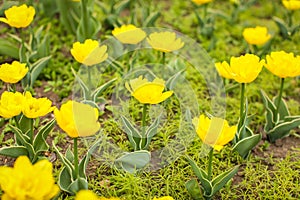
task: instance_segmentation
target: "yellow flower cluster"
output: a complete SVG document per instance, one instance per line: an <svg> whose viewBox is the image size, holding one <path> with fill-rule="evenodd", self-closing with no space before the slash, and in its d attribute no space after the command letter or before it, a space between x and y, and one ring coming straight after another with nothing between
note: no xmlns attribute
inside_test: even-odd
<svg viewBox="0 0 300 200"><path fill-rule="evenodd" d="M231 57L230 61L230 65L225 61L221 63L216 63L216 67L220 75L226 78L233 79L238 82L241 83L249 83L255 80L261 71L263 66L265 63L265 61L260 59L258 56L252 54L248 54L238 57Z"/></svg>
<svg viewBox="0 0 300 200"><path fill-rule="evenodd" d="M245 40L246 40L248 44L257 45L262 45L266 43L266 42L270 40L271 36L268 32L267 28L266 27L258 26L254 27L256 28L245 28L243 32L243 36Z"/></svg>
<svg viewBox="0 0 300 200"><path fill-rule="evenodd" d="M4 13L6 18L1 17L0 20L0 22L3 22L7 24L12 27L19 28L24 28L30 25L30 24L33 20L35 13L35 9L31 6L28 7L28 6L24 4L20 6L13 6L5 11Z"/></svg>
<svg viewBox="0 0 300 200"><path fill-rule="evenodd" d="M28 70L28 69L26 66L26 64L18 62L19 61L13 61L12 64L5 63L5 64L0 65L0 78L3 82L10 83L16 83L23 79L26 74L27 74Z"/></svg>
<svg viewBox="0 0 300 200"><path fill-rule="evenodd" d="M126 82L125 87L130 91L132 96L136 98L140 103L147 104L157 104L165 100L170 97L173 93L173 91L162 92L165 88L165 84L164 80L157 78L156 78L151 82L141 76L137 78L129 81L129 82L130 83Z"/></svg>
<svg viewBox="0 0 300 200"><path fill-rule="evenodd" d="M213 117L210 119L204 115L200 115L199 120L198 118L194 118L193 120L193 124L195 128L198 135L203 142L204 143L211 146L212 147L216 150L219 151L228 143L233 139L235 135L237 130L237 126L229 126L227 121L223 119L215 117Z"/></svg>
<svg viewBox="0 0 300 200"><path fill-rule="evenodd" d="M4 118L11 118L18 115L22 112L27 118L37 118L45 115L53 111L54 107L51 106L52 102L49 99L45 98L36 98L32 97L31 93L26 91L25 95L23 95L19 92L14 92L16 93L6 91L2 93L0 101L0 116Z"/></svg>
<svg viewBox="0 0 300 200"><path fill-rule="evenodd" d="M89 105L81 103L79 103L75 101L69 101L67 102L61 106L60 111L56 108L54 111L54 113L57 123L60 127L63 130L71 137L75 138L80 137L84 137L94 135L100 128L100 124L98 121L98 110Z"/></svg>
<svg viewBox="0 0 300 200"><path fill-rule="evenodd" d="M52 164L47 160L42 160L33 165L26 156L20 156L16 161L13 168L2 166L0 168L0 186L4 193L1 198L3 200L49 200L53 198L59 191L58 185L55 185L55 181L52 174Z"/></svg>

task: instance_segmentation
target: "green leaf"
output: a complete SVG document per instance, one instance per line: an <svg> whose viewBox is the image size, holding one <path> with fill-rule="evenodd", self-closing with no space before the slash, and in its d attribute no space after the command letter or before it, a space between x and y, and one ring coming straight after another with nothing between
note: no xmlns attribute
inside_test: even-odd
<svg viewBox="0 0 300 200"><path fill-rule="evenodd" d="M175 87L177 80L181 77L182 73L186 70L184 69L183 69L179 71L168 79L166 82L166 87L171 90Z"/></svg>
<svg viewBox="0 0 300 200"><path fill-rule="evenodd" d="M200 181L202 186L204 190L204 195L210 195L212 191L212 185L210 181L208 180L208 176L206 172L202 169L198 167L194 160L193 160L189 157L188 156L186 157L191 166L193 171Z"/></svg>
<svg viewBox="0 0 300 200"><path fill-rule="evenodd" d="M69 187L73 181L72 182L72 178L70 174L66 168L67 167L63 167L62 171L60 172L58 180L58 184L60 188L60 189L73 195L75 194L69 189Z"/></svg>
<svg viewBox="0 0 300 200"><path fill-rule="evenodd" d="M93 100L94 100L95 103L97 101L97 97L102 94L102 92L106 90L109 86L111 86L113 82L117 80L117 78L115 78L111 80L102 85L94 90L91 95Z"/></svg>
<svg viewBox="0 0 300 200"><path fill-rule="evenodd" d="M19 49L16 44L13 44L10 42L6 40L8 39L0 38L0 55L5 55L13 58L18 60L19 58Z"/></svg>
<svg viewBox="0 0 300 200"><path fill-rule="evenodd" d="M284 39L288 39L290 35L289 30L288 32L288 27L283 20L277 17L273 16L272 18L278 27L280 32L280 33Z"/></svg>
<svg viewBox="0 0 300 200"><path fill-rule="evenodd" d="M139 132L139 131L135 129L135 128L125 116L121 116L121 120L123 124L124 128L130 142L134 149L134 150L138 150L139 149L138 146L139 142L134 139L137 138L141 139L142 137L142 136Z"/></svg>
<svg viewBox="0 0 300 200"><path fill-rule="evenodd" d="M276 125L273 129L268 132L267 133L268 139L271 141L269 142L274 142L278 139L282 138L289 134L290 130L291 130L300 126L300 117L290 121L284 122Z"/></svg>
<svg viewBox="0 0 300 200"><path fill-rule="evenodd" d="M283 120L286 116L290 116L290 114L286 103L284 99L282 98L281 97L281 101L278 112L279 116L279 120ZM273 100L274 104L277 105L278 105L278 96L276 96Z"/></svg>
<svg viewBox="0 0 300 200"><path fill-rule="evenodd" d="M193 179L190 180L185 183L185 186L189 193L192 197L193 199L197 200L201 200L202 194L198 184L197 180Z"/></svg>
<svg viewBox="0 0 300 200"><path fill-rule="evenodd" d="M145 147L142 148L147 149L150 144L153 137L153 136L157 134L157 131L159 124L162 114L161 112L160 114L148 128L148 130L147 128L145 135L146 133L147 141Z"/></svg>
<svg viewBox="0 0 300 200"><path fill-rule="evenodd" d="M120 1L114 5L113 10L114 10L114 14L119 15L124 9L128 8L130 4L130 0L126 0L124 1Z"/></svg>
<svg viewBox="0 0 300 200"><path fill-rule="evenodd" d="M69 186L68 190L72 192L72 194L75 194L81 190L87 190L88 188L88 183L86 179L79 177L79 178L72 182Z"/></svg>
<svg viewBox="0 0 300 200"><path fill-rule="evenodd" d="M12 130L16 136L23 146L27 149L28 153L28 156L32 163L36 162L32 159L34 159L35 152L33 146L28 142L26 142L31 140L27 137L29 136L24 135L21 130L16 127L9 125L8 125Z"/></svg>
<svg viewBox="0 0 300 200"><path fill-rule="evenodd" d="M32 69L30 75L31 75L30 82L30 86L32 87L35 81L43 69L48 63L51 57L52 57L51 55L46 57L41 58L34 63L33 62Z"/></svg>
<svg viewBox="0 0 300 200"><path fill-rule="evenodd" d="M232 169L225 172L224 172L216 177L212 180L212 184L213 186L211 196L212 196L222 188L238 171L239 166L236 166L232 168Z"/></svg>
<svg viewBox="0 0 300 200"><path fill-rule="evenodd" d="M55 119L53 119L50 121L44 126L40 129L35 137L33 142L33 146L37 155L39 152L46 151L48 150L49 146L46 141L46 139L48 135L51 131L53 128L55 123Z"/></svg>
<svg viewBox="0 0 300 200"><path fill-rule="evenodd" d="M72 68L71 69L75 77L76 81L78 81L79 84L81 88L83 93L83 97L84 99L88 99L89 89L82 80L77 74L75 70Z"/></svg>
<svg viewBox="0 0 300 200"><path fill-rule="evenodd" d="M150 162L151 156L150 152L149 152L145 150L138 150L140 151L136 151L128 153L115 160L115 165L117 169L122 169L130 173L132 173L137 172L135 171L144 167Z"/></svg>
<svg viewBox="0 0 300 200"><path fill-rule="evenodd" d="M65 154L65 158L71 163L73 163L74 159L74 155L70 148L71 147L68 147Z"/></svg>
<svg viewBox="0 0 300 200"><path fill-rule="evenodd" d="M86 179L86 168L88 164L90 158L92 154L99 145L99 143L102 141L100 140L97 141L91 146L86 154L80 162L79 165L79 176Z"/></svg>
<svg viewBox="0 0 300 200"><path fill-rule="evenodd" d="M8 147L4 147L0 148L0 154L2 155L11 157L16 158L20 156L24 156L22 155L28 156L28 153L27 149L23 146L12 146Z"/></svg>
<svg viewBox="0 0 300 200"><path fill-rule="evenodd" d="M60 152L57 148L53 140L52 145L53 147L58 156L65 166L68 171L68 173L71 174L69 175L73 177L74 167L70 161L61 153Z"/></svg>
<svg viewBox="0 0 300 200"><path fill-rule="evenodd" d="M154 27L155 25L155 23L160 16L161 15L160 12L156 11L157 12L153 12L145 19L147 20L143 21L143 27Z"/></svg>
<svg viewBox="0 0 300 200"><path fill-rule="evenodd" d="M243 139L239 141L234 145L233 150L238 152L240 156L244 159L245 159L253 148L258 144L261 139L261 134L256 134L249 137Z"/></svg>
<svg viewBox="0 0 300 200"><path fill-rule="evenodd" d="M18 121L20 128L20 129L22 132L24 134L28 136L28 132L29 133L31 128L31 124L33 119L28 118L24 115L22 115L24 114L20 115L20 119ZM30 141L29 136L27 142L29 142Z"/></svg>
<svg viewBox="0 0 300 200"><path fill-rule="evenodd" d="M267 132L272 129L275 125L276 121L275 122L275 117L274 115L276 111L276 106L274 104L268 97L263 90L260 90L263 102L266 109L266 123L264 129Z"/></svg>

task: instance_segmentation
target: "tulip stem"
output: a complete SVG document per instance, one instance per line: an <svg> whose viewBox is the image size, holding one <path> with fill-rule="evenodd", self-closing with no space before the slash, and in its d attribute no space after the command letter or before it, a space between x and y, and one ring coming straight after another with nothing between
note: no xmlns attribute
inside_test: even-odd
<svg viewBox="0 0 300 200"><path fill-rule="evenodd" d="M241 83L240 92L241 90L240 94L241 92L240 101L240 119L241 121L244 112L245 104L244 106L245 102L245 83ZM239 127L237 128L240 128L242 122L240 121L239 123Z"/></svg>
<svg viewBox="0 0 300 200"><path fill-rule="evenodd" d="M30 129L29 133L30 143L33 144L34 132L33 127L33 123L34 123L33 119L30 119Z"/></svg>
<svg viewBox="0 0 300 200"><path fill-rule="evenodd" d="M279 110L281 103L282 96L284 84L284 78L281 78L281 82L279 94L276 107L275 113L275 117L278 121L280 119L277 119L277 116L279 112Z"/></svg>
<svg viewBox="0 0 300 200"><path fill-rule="evenodd" d="M147 104L143 104L142 119L142 143L141 148L143 148L145 146L146 142L146 137L145 133L146 129L146 118Z"/></svg>
<svg viewBox="0 0 300 200"><path fill-rule="evenodd" d="M212 175L212 167L213 153L213 149L212 147L209 153L209 157L208 168L208 174L207 172L208 176L208 180L211 181Z"/></svg>
<svg viewBox="0 0 300 200"><path fill-rule="evenodd" d="M78 137L74 138L74 167L76 179L79 178L79 174L78 167L79 169L78 164L78 140L77 142L78 138L76 138Z"/></svg>
<svg viewBox="0 0 300 200"><path fill-rule="evenodd" d="M164 66L166 63L166 53L164 52L162 52L162 62Z"/></svg>

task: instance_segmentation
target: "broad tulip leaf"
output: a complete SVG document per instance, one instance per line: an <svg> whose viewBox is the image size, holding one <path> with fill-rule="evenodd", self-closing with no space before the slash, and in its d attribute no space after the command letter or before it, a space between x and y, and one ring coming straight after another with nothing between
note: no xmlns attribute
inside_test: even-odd
<svg viewBox="0 0 300 200"><path fill-rule="evenodd" d="M270 142L274 142L278 139L282 138L289 134L290 130L291 130L300 126L300 118L296 118L296 119L282 123L281 123L277 125L271 130L267 133L268 139L269 137Z"/></svg>
<svg viewBox="0 0 300 200"><path fill-rule="evenodd" d="M130 173L132 173L137 172L135 171L144 167L150 162L151 156L150 152L149 152L145 150L138 150L140 151L136 151L128 153L115 160L115 164L116 168L125 170L126 171Z"/></svg>
<svg viewBox="0 0 300 200"><path fill-rule="evenodd" d="M290 35L288 30L287 26L283 20L279 18L274 16L273 18L272 18L278 27L280 31L280 33L284 39L288 39Z"/></svg>
<svg viewBox="0 0 300 200"><path fill-rule="evenodd" d="M76 81L78 81L79 84L81 88L83 93L83 97L84 99L88 99L89 97L88 98L89 93L89 89L82 80L77 74L75 70L72 68L71 69L72 72L75 77Z"/></svg>
<svg viewBox="0 0 300 200"><path fill-rule="evenodd" d="M234 145L233 150L238 152L241 157L245 159L248 155L251 150L258 144L261 139L261 134L256 134L249 137L245 138L241 140L237 143Z"/></svg>
<svg viewBox="0 0 300 200"><path fill-rule="evenodd" d="M75 194L81 190L87 190L88 188L88 183L86 179L80 177L78 178L70 184L68 190L72 192L72 194Z"/></svg>
<svg viewBox="0 0 300 200"><path fill-rule="evenodd" d="M0 42L0 55L5 55L13 58L18 60L19 58L19 48L17 48L17 45L10 43L12 42L7 41L7 39L2 39L1 37Z"/></svg>
<svg viewBox="0 0 300 200"><path fill-rule="evenodd" d="M286 116L290 116L290 114L286 103L284 99L282 98L281 97L281 101L278 112L279 116L279 120L283 120ZM277 105L278 105L278 101L279 99L277 95L273 100L274 104Z"/></svg>
<svg viewBox="0 0 300 200"><path fill-rule="evenodd" d="M143 22L143 27L154 27L155 25L155 23L160 16L161 14L160 12L156 11L157 12L152 12Z"/></svg>
<svg viewBox="0 0 300 200"><path fill-rule="evenodd" d="M118 3L114 4L113 8L114 14L118 15L125 9L129 7L131 1L130 0L126 0L124 1L119 1Z"/></svg>
<svg viewBox="0 0 300 200"><path fill-rule="evenodd" d="M20 118L18 122L19 122L19 127L23 134L28 135L29 130L30 132L30 127L33 119L28 118L24 115L22 115L24 114L20 115ZM28 141L29 143L29 140Z"/></svg>
<svg viewBox="0 0 300 200"><path fill-rule="evenodd" d="M67 148L65 155L65 158L71 163L73 163L74 159L74 155L70 148L71 147Z"/></svg>
<svg viewBox="0 0 300 200"><path fill-rule="evenodd" d="M185 186L189 193L192 197L193 199L197 200L201 200L202 194L198 183L197 180L193 179L190 180L185 183Z"/></svg>
<svg viewBox="0 0 300 200"><path fill-rule="evenodd" d="M183 69L181 70L169 78L166 82L166 87L171 90L174 89L175 86L177 81L185 70L186 69Z"/></svg>
<svg viewBox="0 0 300 200"><path fill-rule="evenodd" d="M103 93L103 91L105 91L108 87L112 85L112 83L116 81L118 79L116 78L113 79L100 86L93 91L91 95L94 102L98 101L97 100L97 97Z"/></svg>
<svg viewBox="0 0 300 200"><path fill-rule="evenodd" d="M208 180L208 176L206 172L197 166L197 165L194 160L187 156L187 159L191 166L193 171L200 181L205 193L204 195L210 195L212 191L212 185L210 181Z"/></svg>
<svg viewBox="0 0 300 200"><path fill-rule="evenodd" d="M35 81L43 69L48 63L52 56L51 55L46 57L41 58L34 63L33 62L32 69L30 75L30 86L32 87Z"/></svg>
<svg viewBox="0 0 300 200"><path fill-rule="evenodd" d="M37 153L44 151L47 151L49 147L49 146L46 141L46 139L48 135L51 131L53 128L55 123L55 119L53 119L50 121L44 126L40 129L35 137L34 141L33 142L33 146L35 150L36 154Z"/></svg>
<svg viewBox="0 0 300 200"><path fill-rule="evenodd" d="M260 90L263 102L266 109L266 123L264 128L266 132L267 132L272 129L275 125L275 117L274 115L276 110L276 106L274 104L268 97L263 90Z"/></svg>
<svg viewBox="0 0 300 200"><path fill-rule="evenodd" d="M157 131L159 124L162 113L161 113L148 128L146 131L147 142L144 148L145 149L147 149L150 144L151 141L154 135L155 136L157 133Z"/></svg>
<svg viewBox="0 0 300 200"><path fill-rule="evenodd" d="M72 176L74 169L74 168L71 162L59 151L53 141L52 144L52 145L55 151L60 159L61 160L68 171L68 173Z"/></svg>
<svg viewBox="0 0 300 200"><path fill-rule="evenodd" d="M0 148L0 154L2 155L11 157L16 158L20 156L28 156L28 152L26 148L23 146L12 146L8 147L4 147Z"/></svg>
<svg viewBox="0 0 300 200"><path fill-rule="evenodd" d="M139 131L135 129L135 128L125 116L121 116L121 119L124 126L125 131L132 146L133 146L134 150L137 150L139 145L138 146L139 142L134 139L135 138L141 139L142 137L142 136L139 132Z"/></svg>
<svg viewBox="0 0 300 200"><path fill-rule="evenodd" d="M213 179L212 182L213 187L211 195L212 196L217 192L232 178L233 178L234 175L238 172L239 166L236 166L232 168L232 169L225 172L224 172Z"/></svg>
<svg viewBox="0 0 300 200"><path fill-rule="evenodd" d="M71 194L75 194L70 190L69 191L69 186L70 186L72 182L72 178L70 174L66 168L67 167L63 167L62 171L60 172L58 180L58 184L61 190L62 190Z"/></svg>

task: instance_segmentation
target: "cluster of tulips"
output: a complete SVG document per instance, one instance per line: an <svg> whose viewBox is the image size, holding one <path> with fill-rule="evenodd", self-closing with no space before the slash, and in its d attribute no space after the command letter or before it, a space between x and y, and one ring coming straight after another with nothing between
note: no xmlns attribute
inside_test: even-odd
<svg viewBox="0 0 300 200"><path fill-rule="evenodd" d="M0 166L0 186L3 192L2 199L10 200L19 199L50 199L56 196L60 190L76 196L75 200L86 199L120 199L115 197L106 198L97 196L94 192L88 190L88 182L86 172L86 167L93 152L98 144L97 140L90 148L80 161L78 151L78 138L92 136L98 133L101 127L98 120L99 114L99 108L96 101L102 90L112 84L113 80L107 84L101 86L92 91L91 74L91 69L110 60L109 45L101 44L96 40L88 38L81 42L75 42L70 51L75 60L83 65L88 71L88 79L86 83L74 72L83 89L84 97L83 101L68 100L57 109L48 98L34 98L31 93L33 89L27 86L22 88L22 92L17 91L16 84L34 72L26 63L17 61L0 65L0 78L7 86L7 90L1 94L0 103L0 116L8 120L9 126L15 135L15 145L0 148L0 154L17 158L14 167ZM285 78L296 77L300 75L300 56L282 51L271 52L265 60L254 54L255 48L253 48L251 53L231 58L229 63L225 61L214 64L221 77L234 80L240 84L241 92L240 117L238 125L230 126L226 120L218 117L201 115L193 118L192 123L197 134L205 145L208 145L210 149L207 170L198 167L196 162L188 156L187 159L201 184L202 192L200 190L197 180L191 180L186 183L186 187L193 198L198 199L201 194L207 199L211 198L237 173L239 165L215 177L212 176L212 163L214 150L221 151L225 145L232 141L233 145L233 150L238 152L242 158L247 158L252 150L261 139L261 133L256 134L249 128L248 103L245 94L246 85L254 81L264 66L271 72L282 80L278 96L272 100L261 90L263 102L266 108L266 121L265 130L271 142L288 135L290 131L300 125L300 117L290 115L285 102L282 97ZM133 151L117 159L116 163L120 166L119 168L132 173L148 164L151 158L149 148L152 138L156 135L160 120L160 116L147 126L147 112L150 106L159 104L175 96L173 90L167 87L166 81L158 77L151 78L144 76L138 76L126 82L124 86L135 100L143 106L141 125L141 131L125 116L120 117ZM124 45L138 45L143 42L153 49L161 53L162 63L166 65L166 53L177 52L186 45L175 32L169 31L154 32L149 34L141 28L129 24L113 29L112 34L117 41ZM63 164L56 186L52 173L52 163L45 158L44 154L49 148L46 139L56 123L67 135L73 139L73 151L68 149L64 156L53 143L52 145ZM35 14L35 10L32 6L22 5L12 7L5 11L6 18L0 18L1 21L15 28L25 28L31 24ZM272 38L266 28L258 27L244 29L243 36L249 45L262 46ZM164 196L153 200L173 200L171 196ZM38 126L40 118L48 122L44 126ZM193 2L200 5L211 1L200 1L193 0ZM133 167L129 168L124 165L129 159ZM146 163L139 163L141 157ZM50 119L52 111L55 119ZM285 3L287 7L295 4Z"/></svg>

